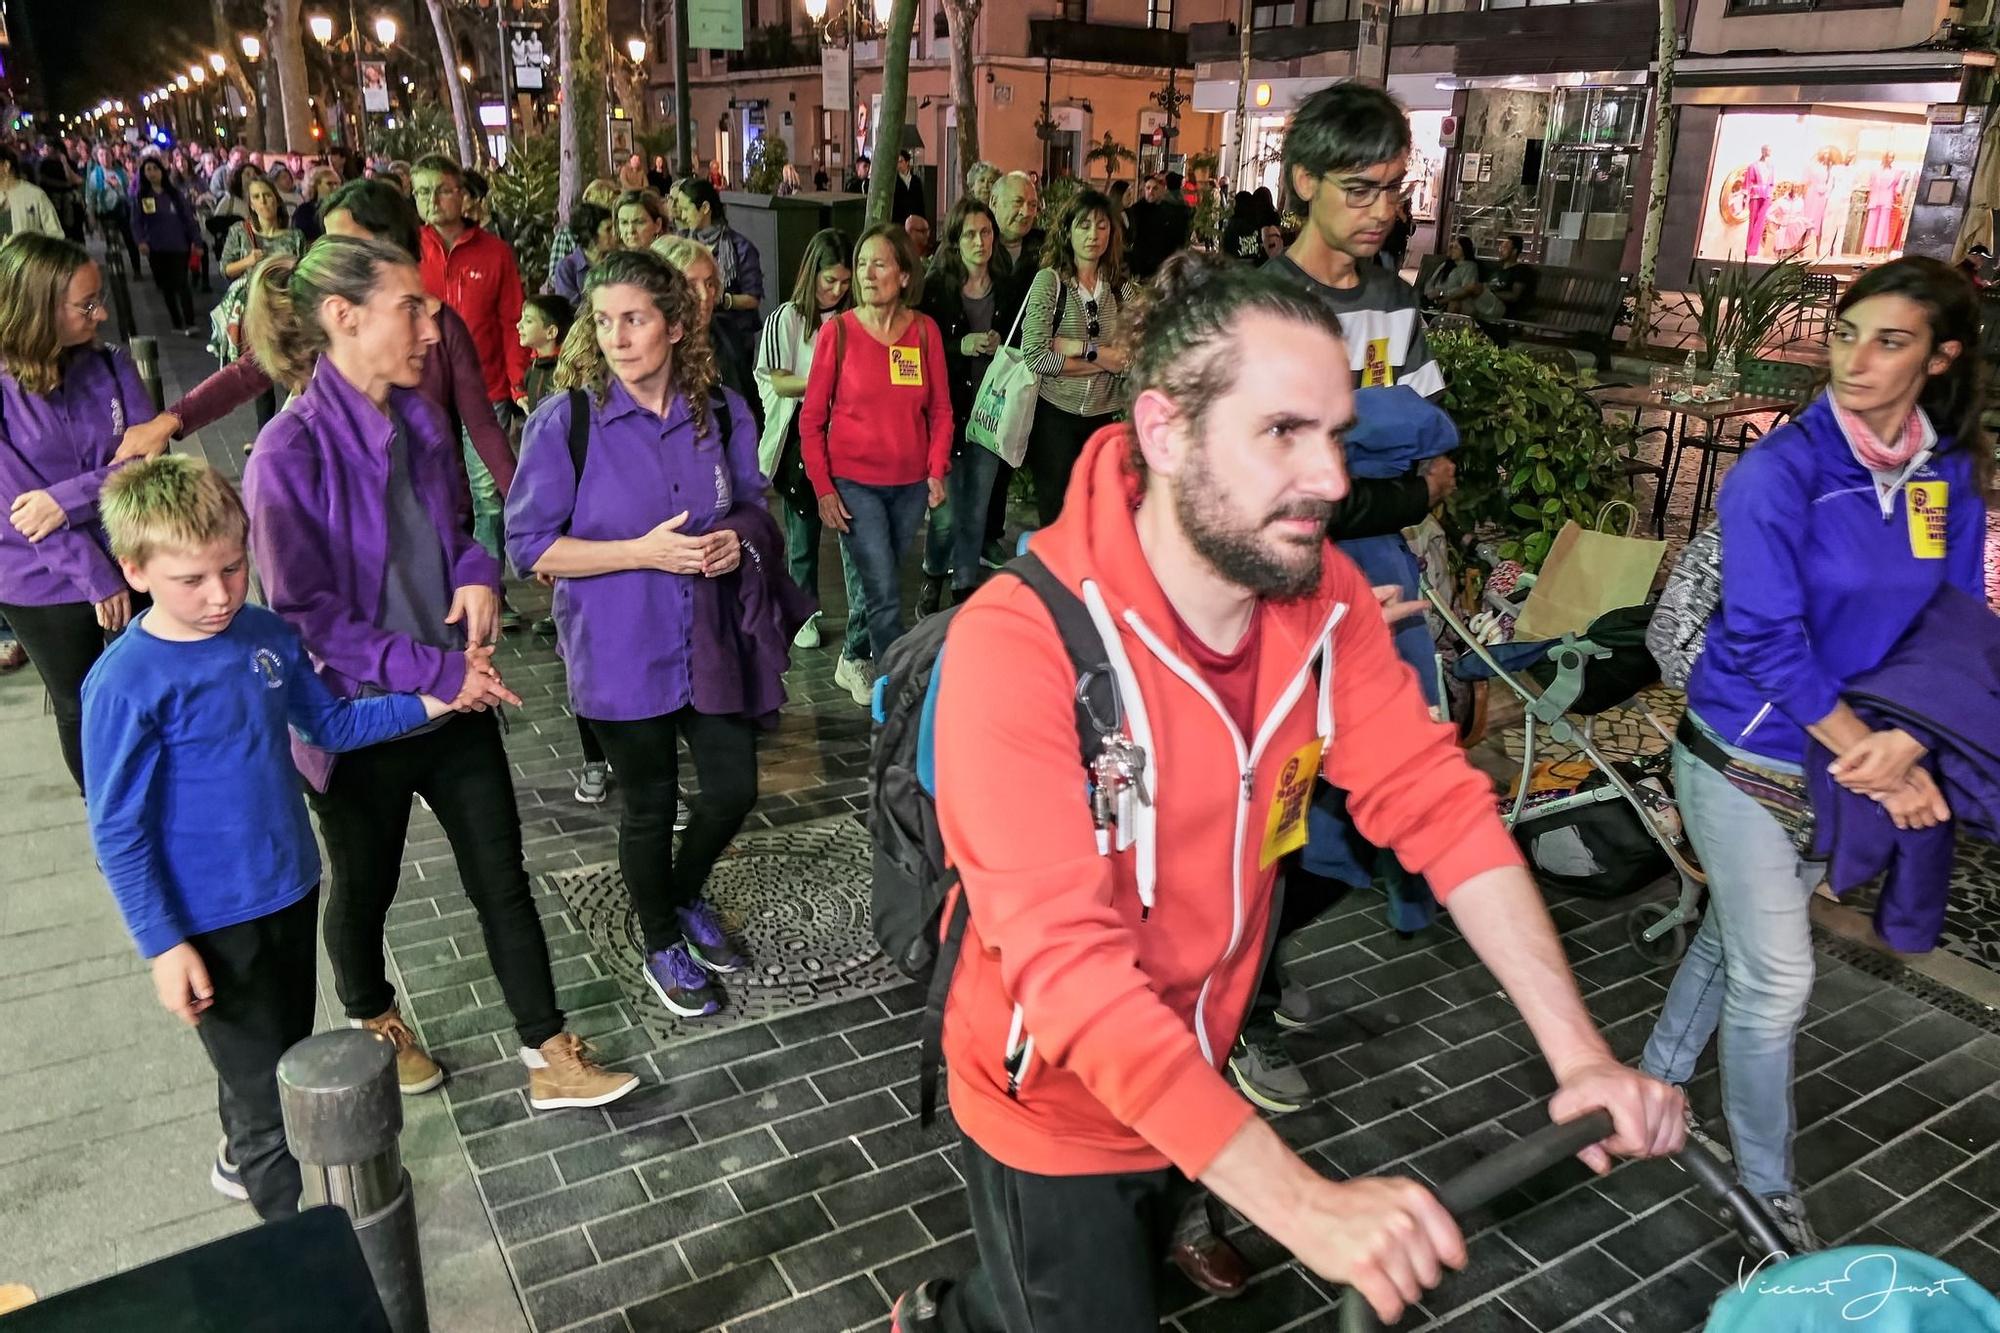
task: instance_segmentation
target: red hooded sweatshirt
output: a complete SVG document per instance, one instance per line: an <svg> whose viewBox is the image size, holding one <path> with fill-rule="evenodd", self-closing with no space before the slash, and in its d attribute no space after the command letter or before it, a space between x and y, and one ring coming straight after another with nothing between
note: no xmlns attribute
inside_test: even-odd
<svg viewBox="0 0 2000 1333"><path fill-rule="evenodd" d="M1315 770L1347 793L1359 832L1429 880L1442 898L1477 873L1522 862L1496 812L1491 782L1466 762L1449 728L1430 722L1413 672L1399 660L1364 575L1329 543L1320 591L1298 602L1261 604L1253 735L1243 736L1188 659L1172 610L1145 560L1132 516L1141 494L1123 425L1098 431L1075 466L1061 519L1032 539L1032 550L1089 605L1108 643L1132 737L1147 750L1151 807L1129 821L1110 854L1100 854L1080 771L1073 708L1074 674L1047 611L1018 580L997 578L972 599L951 625L937 706L937 790L942 837L971 909L947 1004L943 1040L951 1105L959 1126L991 1156L1019 1170L1052 1176L1154 1170L1170 1163L1195 1178L1254 1111L1220 1073L1257 985L1278 855L1302 843Z"/></svg>

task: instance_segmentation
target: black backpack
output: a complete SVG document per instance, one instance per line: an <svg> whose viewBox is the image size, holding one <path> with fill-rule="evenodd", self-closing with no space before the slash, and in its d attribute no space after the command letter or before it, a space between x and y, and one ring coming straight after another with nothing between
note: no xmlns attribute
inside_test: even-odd
<svg viewBox="0 0 2000 1333"><path fill-rule="evenodd" d="M591 418L588 392L584 389L573 388L568 391L570 413L567 441L576 481L580 484L588 451ZM717 431L716 438L724 447L733 431L732 417L725 394L714 391L708 398L712 416L711 425Z"/></svg>
<svg viewBox="0 0 2000 1333"><path fill-rule="evenodd" d="M933 739L936 691L953 608L925 618L895 642L883 658L875 687L869 825L874 848L871 917L873 932L888 958L906 975L926 985L920 1064L920 1122L928 1126L934 1118L944 1008L969 913L956 868L947 867L935 807ZM1114 734L1121 718L1116 685L1099 632L1082 602L1031 553L1023 553L1000 571L1024 582L1046 605L1077 675L1075 714L1081 763L1088 775L1104 742Z"/></svg>

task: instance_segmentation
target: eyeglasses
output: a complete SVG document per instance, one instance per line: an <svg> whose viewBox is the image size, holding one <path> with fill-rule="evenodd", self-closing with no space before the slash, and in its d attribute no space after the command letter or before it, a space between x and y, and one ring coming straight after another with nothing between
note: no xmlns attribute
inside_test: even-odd
<svg viewBox="0 0 2000 1333"><path fill-rule="evenodd" d="M1087 322L1087 338L1094 340L1099 337L1101 330L1099 315L1099 304L1094 298L1084 301L1084 311Z"/></svg>
<svg viewBox="0 0 2000 1333"><path fill-rule="evenodd" d="M108 309L106 302L100 297L94 297L82 302L71 302L72 307L80 311L88 317L94 317Z"/></svg>
<svg viewBox="0 0 2000 1333"><path fill-rule="evenodd" d="M1404 178L1398 178L1387 182L1379 182L1362 179L1350 179L1337 182L1343 192L1345 201L1351 208L1366 208L1373 206L1384 193L1390 193L1397 203L1408 202L1414 193L1415 183Z"/></svg>

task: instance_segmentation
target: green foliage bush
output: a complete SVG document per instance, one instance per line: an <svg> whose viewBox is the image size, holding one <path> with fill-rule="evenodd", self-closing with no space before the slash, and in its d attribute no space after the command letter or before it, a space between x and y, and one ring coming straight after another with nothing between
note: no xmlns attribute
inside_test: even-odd
<svg viewBox="0 0 2000 1333"><path fill-rule="evenodd" d="M513 245L526 291L540 291L548 275L550 246L558 220L559 149L556 136L549 134L525 137L514 142L507 164L491 175L489 201L496 229Z"/></svg>
<svg viewBox="0 0 2000 1333"><path fill-rule="evenodd" d="M1607 420L1577 375L1513 349L1500 348L1478 332L1440 329L1430 334L1430 347L1448 386L1442 404L1458 426L1462 443L1456 454L1457 488L1446 504L1446 527L1461 546L1472 540L1494 539L1503 554L1537 568L1566 520L1592 524L1605 501L1627 497L1629 487L1622 471L1622 451L1629 442L1629 425Z"/></svg>

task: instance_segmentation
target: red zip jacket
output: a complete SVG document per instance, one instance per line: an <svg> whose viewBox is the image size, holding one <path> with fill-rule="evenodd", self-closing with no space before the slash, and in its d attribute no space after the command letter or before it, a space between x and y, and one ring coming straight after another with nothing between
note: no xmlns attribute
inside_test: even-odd
<svg viewBox="0 0 2000 1333"><path fill-rule="evenodd" d="M959 1127L996 1160L1044 1176L1146 1171L1172 1164L1196 1178L1254 1110L1219 1073L1257 987L1278 855L1301 842L1316 769L1347 793L1359 832L1429 880L1442 899L1477 873L1522 862L1496 812L1490 781L1466 763L1450 728L1430 722L1413 671L1399 660L1364 575L1329 543L1320 592L1299 602L1262 604L1253 736L1242 735L1185 654L1174 616L1143 555L1132 517L1141 485L1130 465L1127 427L1100 429L1074 468L1061 519L1032 539L1032 549L1092 609L1120 685L1130 736L1147 750L1151 799L1102 855L1086 801L1074 728L1074 673L1045 607L1020 581L997 578L975 595L950 626L937 704L937 808L947 856L960 871L971 914L947 1003L943 1039L951 1106Z"/></svg>
<svg viewBox="0 0 2000 1333"><path fill-rule="evenodd" d="M516 327L523 306L524 292L514 254L506 242L472 223L449 249L435 228L427 224L421 230L421 272L426 291L456 311L470 330L490 403L511 402L521 391L530 354L519 342Z"/></svg>

